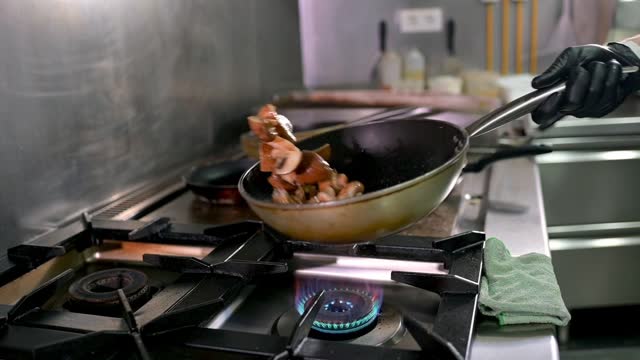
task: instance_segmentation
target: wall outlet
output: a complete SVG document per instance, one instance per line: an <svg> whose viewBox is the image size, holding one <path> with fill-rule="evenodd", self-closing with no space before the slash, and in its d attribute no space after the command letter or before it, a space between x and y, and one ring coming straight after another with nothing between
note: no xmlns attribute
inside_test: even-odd
<svg viewBox="0 0 640 360"><path fill-rule="evenodd" d="M441 32L443 28L443 12L441 7L433 7L431 8L423 8L403 9L398 11L397 16L399 21L400 29L402 33L438 32Z"/></svg>

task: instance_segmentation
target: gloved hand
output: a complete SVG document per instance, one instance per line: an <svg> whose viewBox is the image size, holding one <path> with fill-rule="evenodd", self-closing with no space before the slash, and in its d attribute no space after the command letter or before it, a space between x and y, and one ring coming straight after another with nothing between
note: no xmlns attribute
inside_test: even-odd
<svg viewBox="0 0 640 360"><path fill-rule="evenodd" d="M532 112L532 118L542 129L547 128L566 115L571 115L577 117L601 117L609 113L622 103L626 96L640 88L640 74L622 74L622 66L640 66L640 60L628 46L617 43L612 43L607 46L593 45L578 46L565 49L545 72L533 79L532 86L537 89L545 88L566 80L566 90L561 93L556 93L547 99Z"/></svg>

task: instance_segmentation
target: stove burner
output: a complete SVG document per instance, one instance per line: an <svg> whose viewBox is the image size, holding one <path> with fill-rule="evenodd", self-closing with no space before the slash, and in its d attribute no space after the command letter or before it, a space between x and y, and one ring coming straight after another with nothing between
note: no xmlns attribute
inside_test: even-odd
<svg viewBox="0 0 640 360"><path fill-rule="evenodd" d="M149 299L151 292L147 282L147 277L143 272L136 270L124 268L117 268L95 272L76 281L69 287L68 291L70 299L67 305L70 310L87 313L112 316L119 316L123 310L118 297L117 290L122 288L134 311Z"/></svg>
<svg viewBox="0 0 640 360"><path fill-rule="evenodd" d="M326 302L319 311L313 324L312 329L322 333L339 335L359 332L374 324L380 309L380 303L379 298L369 293L362 290L348 289L334 289L326 291ZM315 294L301 299L297 305L297 310L299 314L303 313L308 304L313 298Z"/></svg>
<svg viewBox="0 0 640 360"><path fill-rule="evenodd" d="M374 326L367 326L363 330L339 335L320 332L312 329L309 336L326 340L345 342L358 345L375 346L384 346L397 344L403 339L406 332L400 313L392 307L386 306L382 306L376 320L373 324ZM300 316L297 310L291 309L280 316L273 327L274 334L285 337L289 337L292 333Z"/></svg>

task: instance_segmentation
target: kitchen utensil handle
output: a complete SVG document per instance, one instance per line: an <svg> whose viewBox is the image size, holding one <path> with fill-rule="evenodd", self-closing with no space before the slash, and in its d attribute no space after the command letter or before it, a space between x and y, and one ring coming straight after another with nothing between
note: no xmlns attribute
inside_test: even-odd
<svg viewBox="0 0 640 360"><path fill-rule="evenodd" d="M448 54L451 56L455 56L455 24L454 20L450 19L447 21L446 28L446 37Z"/></svg>
<svg viewBox="0 0 640 360"><path fill-rule="evenodd" d="M387 29L386 22L384 21L380 21L379 26L379 49L381 53L382 53L386 52L387 46Z"/></svg>
<svg viewBox="0 0 640 360"><path fill-rule="evenodd" d="M535 109L550 95L564 91L567 85L564 82L551 87L534 91L514 100L504 105L475 121L467 127L467 132L471 137L484 134L523 116L528 114ZM637 72L639 68L635 66L623 67L623 73L632 73Z"/></svg>
<svg viewBox="0 0 640 360"><path fill-rule="evenodd" d="M416 107L392 107L356 120L336 125L323 128L304 131L296 134L299 142L310 137L333 131L335 131L357 125L382 121L395 117L398 117L415 111Z"/></svg>
<svg viewBox="0 0 640 360"><path fill-rule="evenodd" d="M553 150L550 147L542 145L526 145L522 146L510 147L503 149L499 149L494 153L483 157L475 162L467 164L463 170L463 172L467 172L474 173L482 171L487 166L497 161L507 159L530 156L534 156L549 153Z"/></svg>

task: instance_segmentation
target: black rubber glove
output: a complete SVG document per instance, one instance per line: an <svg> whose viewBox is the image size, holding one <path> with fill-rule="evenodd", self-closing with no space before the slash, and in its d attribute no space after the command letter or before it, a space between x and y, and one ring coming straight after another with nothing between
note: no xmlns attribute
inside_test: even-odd
<svg viewBox="0 0 640 360"><path fill-rule="evenodd" d="M567 115L578 117L602 117L618 107L631 92L640 89L640 77L637 73L631 74L622 74L622 66L640 66L640 60L627 46L613 42L607 46L593 45L570 47L563 51L546 71L533 79L532 86L537 89L545 88L566 80L567 86L565 91L551 96L532 112L532 119L539 124L541 129L548 128L561 118Z"/></svg>

